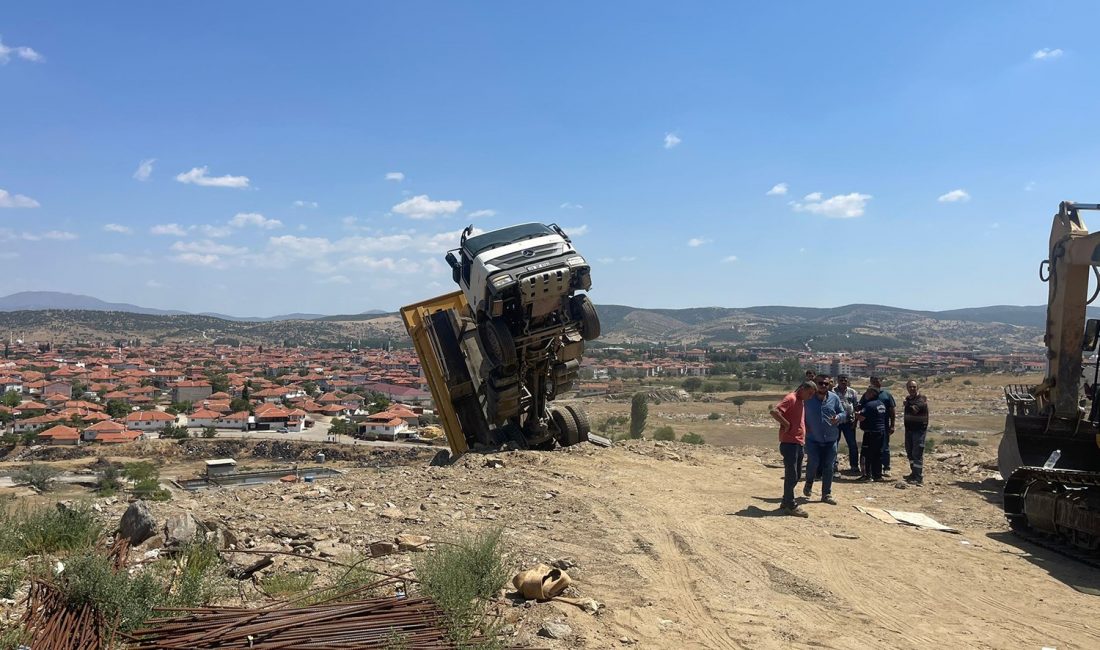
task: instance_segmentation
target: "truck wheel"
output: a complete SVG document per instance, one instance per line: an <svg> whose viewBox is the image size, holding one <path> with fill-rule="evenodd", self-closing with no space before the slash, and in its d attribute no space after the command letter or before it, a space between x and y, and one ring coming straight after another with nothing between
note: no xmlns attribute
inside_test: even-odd
<svg viewBox="0 0 1100 650"><path fill-rule="evenodd" d="M551 418L557 431L557 440L563 446L570 446L580 443L580 436L577 425L577 422L569 412L564 412L558 409L554 409L551 413Z"/></svg>
<svg viewBox="0 0 1100 650"><path fill-rule="evenodd" d="M570 307L573 319L579 322L580 326L580 333L584 339L590 341L599 337L601 332L600 322L594 305L586 294L576 294L570 300Z"/></svg>
<svg viewBox="0 0 1100 650"><path fill-rule="evenodd" d="M482 321L478 328L478 333L486 356L493 367L507 368L516 365L516 353L514 340L507 325L502 319L493 318Z"/></svg>
<svg viewBox="0 0 1100 650"><path fill-rule="evenodd" d="M578 442L586 442L591 429L589 419L585 411L580 406L567 405L565 408L573 418L576 424L578 431Z"/></svg>

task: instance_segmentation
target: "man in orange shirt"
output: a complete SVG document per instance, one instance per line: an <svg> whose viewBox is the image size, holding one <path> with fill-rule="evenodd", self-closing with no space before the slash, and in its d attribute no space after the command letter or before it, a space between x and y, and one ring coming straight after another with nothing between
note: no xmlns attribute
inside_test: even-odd
<svg viewBox="0 0 1100 650"><path fill-rule="evenodd" d="M784 489L781 510L790 516L809 517L807 513L794 502L794 488L801 479L801 469L804 455L805 431L803 403L816 393L817 387L812 381L805 381L793 392L787 395L778 403L771 408L770 414L779 424L780 451L784 460Z"/></svg>

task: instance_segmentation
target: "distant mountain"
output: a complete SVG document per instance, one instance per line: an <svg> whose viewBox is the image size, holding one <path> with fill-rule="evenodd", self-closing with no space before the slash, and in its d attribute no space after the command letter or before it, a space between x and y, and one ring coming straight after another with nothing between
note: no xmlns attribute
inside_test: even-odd
<svg viewBox="0 0 1100 650"><path fill-rule="evenodd" d="M27 291L0 297L0 311L9 311L55 309L111 311L156 315L180 315L188 313L183 311L146 308L126 303L110 303L90 296L60 292L40 291Z"/></svg>

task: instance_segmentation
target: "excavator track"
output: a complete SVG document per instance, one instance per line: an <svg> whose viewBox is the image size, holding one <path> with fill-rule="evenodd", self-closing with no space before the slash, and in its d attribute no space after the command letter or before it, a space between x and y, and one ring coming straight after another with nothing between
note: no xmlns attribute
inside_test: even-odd
<svg viewBox="0 0 1100 650"><path fill-rule="evenodd" d="M1017 469L1006 482L1004 490L1004 512L1014 534L1031 543L1096 568L1100 569L1100 551L1095 533L1100 530L1100 510L1088 507L1089 499L1086 495L1070 505L1085 501L1084 509L1079 507L1073 523L1087 529L1083 532L1064 526L1066 515L1055 512L1044 512L1044 505L1058 500L1059 495L1076 494L1086 492L1100 492L1100 472L1024 466ZM1083 538L1085 545L1073 544L1071 538ZM1029 521L1029 515L1036 518L1035 522Z"/></svg>

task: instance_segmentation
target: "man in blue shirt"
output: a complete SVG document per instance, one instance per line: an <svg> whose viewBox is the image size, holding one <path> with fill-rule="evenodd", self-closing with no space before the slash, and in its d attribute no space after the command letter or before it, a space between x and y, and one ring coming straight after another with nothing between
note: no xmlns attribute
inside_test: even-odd
<svg viewBox="0 0 1100 650"><path fill-rule="evenodd" d="M848 421L848 416L838 395L830 390L832 386L831 378L827 375L819 375L815 377L816 394L804 403L804 412L806 431L805 449L808 459L807 478L803 493L808 499L811 495L814 480L819 467L822 473L822 502L834 505L838 502L831 495L834 464L840 432L838 425Z"/></svg>

